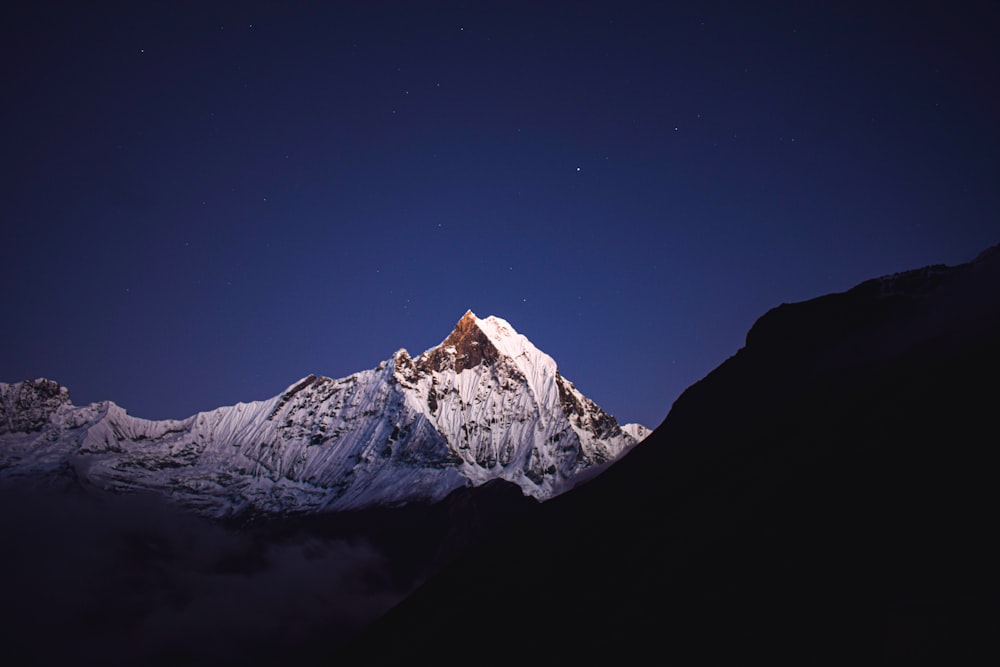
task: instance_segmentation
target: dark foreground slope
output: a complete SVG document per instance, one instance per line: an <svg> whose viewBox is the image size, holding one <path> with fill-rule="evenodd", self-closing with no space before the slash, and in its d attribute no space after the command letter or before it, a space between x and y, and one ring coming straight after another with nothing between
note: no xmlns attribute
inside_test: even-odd
<svg viewBox="0 0 1000 667"><path fill-rule="evenodd" d="M745 347L683 394L656 433L596 480L542 506L532 520L467 555L364 632L344 651L327 657L325 664L589 663L612 657L620 664L769 657L798 664L918 657L948 661L995 656L1000 603L997 571L1000 555L994 541L1000 492L995 464L1000 367L1000 254L993 249L965 266L928 268L865 283L849 291L777 308L764 315L748 333Z"/></svg>

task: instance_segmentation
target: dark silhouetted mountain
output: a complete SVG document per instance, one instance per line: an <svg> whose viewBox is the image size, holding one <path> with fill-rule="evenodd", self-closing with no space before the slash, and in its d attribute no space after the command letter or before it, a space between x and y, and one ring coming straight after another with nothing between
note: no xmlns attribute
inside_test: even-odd
<svg viewBox="0 0 1000 667"><path fill-rule="evenodd" d="M680 396L657 430L596 479L548 502L511 529L468 552L322 664L593 664L613 660L615 664L727 664L765 659L790 664L848 664L911 658L952 665L996 657L1000 610L1000 553L995 536L1000 496L996 463L1000 359L1000 252L995 246L963 266L934 266L867 281L848 291L772 309L749 330L744 347Z"/></svg>

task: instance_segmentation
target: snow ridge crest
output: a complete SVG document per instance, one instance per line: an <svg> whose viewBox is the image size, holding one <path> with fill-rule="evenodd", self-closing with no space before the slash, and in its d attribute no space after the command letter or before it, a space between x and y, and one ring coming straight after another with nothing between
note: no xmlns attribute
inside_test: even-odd
<svg viewBox="0 0 1000 667"><path fill-rule="evenodd" d="M222 407L181 420L152 421L134 418L110 401L82 408L71 405L66 388L47 380L0 386L0 480L57 475L114 493L144 491L158 493L201 514L222 517L246 513L296 513L437 501L458 487L478 485L500 477L519 486L526 495L545 501L613 462L650 432L644 426L619 424L559 373L555 362L500 317L479 318L470 309L444 341L413 359L403 348L376 367L339 379L307 374L271 399Z"/></svg>

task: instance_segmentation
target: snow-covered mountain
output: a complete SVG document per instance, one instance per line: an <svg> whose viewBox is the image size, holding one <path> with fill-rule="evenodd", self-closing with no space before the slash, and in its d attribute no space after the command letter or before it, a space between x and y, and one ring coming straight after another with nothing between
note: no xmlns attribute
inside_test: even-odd
<svg viewBox="0 0 1000 667"><path fill-rule="evenodd" d="M620 425L560 374L554 361L499 317L478 318L469 310L441 344L413 358L402 348L376 368L338 379L308 375L271 399L223 407L181 420L152 421L133 417L112 401L74 407L64 386L47 379L0 385L0 480L48 484L58 480L114 492L154 492L203 515L227 518L247 511L288 513L399 505L414 501L437 501L457 488L501 478L518 485L525 494L543 500L564 491L611 462L650 433L644 425Z"/></svg>

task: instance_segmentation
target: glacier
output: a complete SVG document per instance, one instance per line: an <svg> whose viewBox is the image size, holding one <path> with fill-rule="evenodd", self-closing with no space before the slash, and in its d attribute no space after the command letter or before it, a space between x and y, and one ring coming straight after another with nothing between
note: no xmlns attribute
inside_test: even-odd
<svg viewBox="0 0 1000 667"><path fill-rule="evenodd" d="M435 502L461 486L477 486L497 478L516 484L524 494L543 501L563 492L612 463L651 432L640 424L621 425L560 374L556 362L500 317L478 318L470 309L442 343L413 358L402 348L375 368L337 379L309 374L270 399L225 406L180 420L149 420L133 417L111 400L75 407L66 388L47 378L0 385L0 482L47 486L65 484L110 493L153 493L198 514L222 519L254 514L289 514Z"/></svg>

